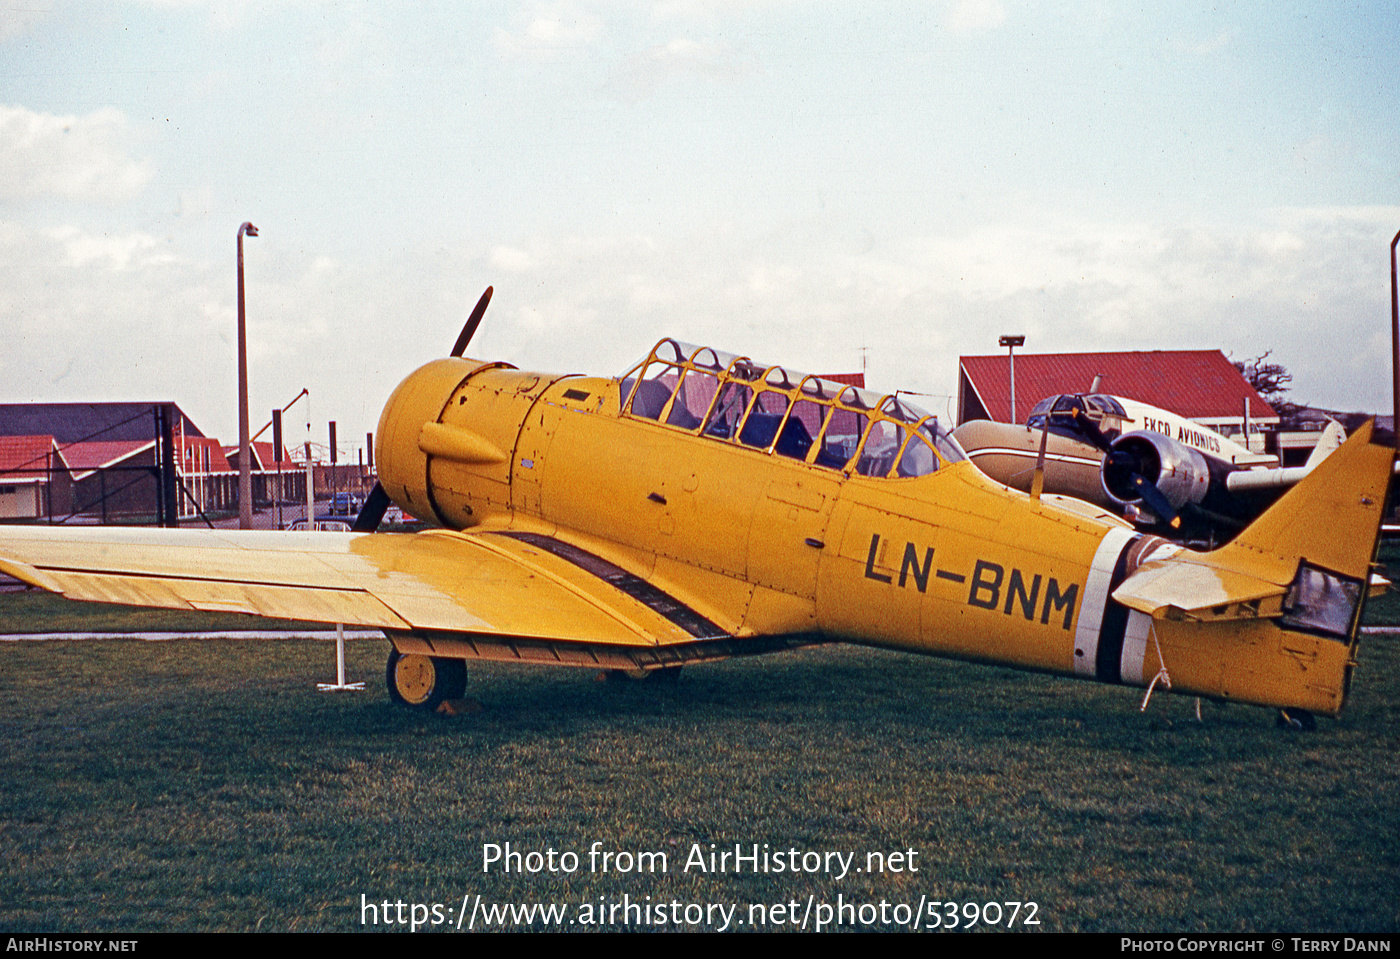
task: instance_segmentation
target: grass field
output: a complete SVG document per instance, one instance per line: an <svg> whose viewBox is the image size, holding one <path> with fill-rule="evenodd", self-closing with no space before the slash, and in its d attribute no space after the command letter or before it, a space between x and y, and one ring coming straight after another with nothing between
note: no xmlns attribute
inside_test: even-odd
<svg viewBox="0 0 1400 959"><path fill-rule="evenodd" d="M1400 721L1400 637L1365 639L1347 713L1309 735L1278 732L1267 710L1206 704L1199 724L1190 699L1158 695L1142 715L1139 691L849 647L829 647L688 669L677 684L596 683L588 672L485 666L473 670L470 692L484 708L464 716L421 715L391 706L382 686L386 642L350 643L350 670L368 692L323 694L314 685L333 676L333 646L312 641L0 642L0 931L351 930L362 928L362 902L440 903L453 923L463 900L568 905L566 923L619 901L733 905L748 929L751 904L872 904L862 918L896 917L895 904L1035 902L1039 931L1269 931L1394 932L1400 929L1400 774L1394 756ZM36 595L0 596L0 633L61 629L229 629L262 621L80 606ZM857 854L917 851L917 872L764 874L684 870L689 850L714 845ZM483 874L483 845L510 842L514 849L578 853L573 874ZM591 871L587 852L596 841L599 851L667 854L667 872ZM1395 622L1393 597L1368 609L1368 621Z"/></svg>
<svg viewBox="0 0 1400 959"><path fill-rule="evenodd" d="M484 711L459 717L415 714L390 706L381 681L385 643L350 643L352 677L369 680L367 693L318 694L313 685L332 676L332 646L319 642L187 641L0 643L0 928L11 931L360 929L362 900L444 903L454 920L464 894L495 903L671 902L761 904L785 901L848 902L1037 902L1040 930L1395 931L1400 924L1400 782L1393 752L1400 704L1400 652L1394 639L1367 643L1347 714L1307 735L1279 733L1266 710L1208 705L1197 724L1191 700L1158 695L1142 716L1136 691L845 646L690 668L676 685L595 682L587 672L490 667L474 670L471 690ZM859 853L916 850L918 871L881 875L705 874L681 869L692 843ZM516 849L574 851L583 857L575 875L482 874L483 844L511 842ZM669 853L667 874L590 873L586 851L597 841L603 850Z"/></svg>

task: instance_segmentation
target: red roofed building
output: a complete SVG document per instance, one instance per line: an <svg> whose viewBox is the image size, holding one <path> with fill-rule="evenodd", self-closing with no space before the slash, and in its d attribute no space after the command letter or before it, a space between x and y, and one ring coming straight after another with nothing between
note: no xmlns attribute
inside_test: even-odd
<svg viewBox="0 0 1400 959"><path fill-rule="evenodd" d="M61 448L73 471L75 487L73 513L90 515L105 523L115 516L153 512L157 494L157 452L155 439L132 438L124 440L93 440L68 444Z"/></svg>
<svg viewBox="0 0 1400 959"><path fill-rule="evenodd" d="M273 443L253 440L250 444L252 453L252 468L254 472L276 470L276 451ZM237 473L240 453L239 446L222 446L222 453L230 469ZM295 467L284 445L282 452L282 470L287 471L302 467L300 460Z"/></svg>
<svg viewBox="0 0 1400 959"><path fill-rule="evenodd" d="M1247 402L1252 429L1278 426L1279 417L1219 350L1173 351L1015 355L1016 421L1023 422L1037 402L1052 395L1097 392L1120 396L1169 410L1227 435L1241 431ZM1006 355L960 357L958 404L958 424L977 418L1011 422L1010 358Z"/></svg>
<svg viewBox="0 0 1400 959"><path fill-rule="evenodd" d="M125 441L92 441L69 444L64 449L64 455L79 481L86 479L93 471L127 465L127 461L143 452L151 453L138 464L144 468L155 466L154 454L155 440L130 440Z"/></svg>
<svg viewBox="0 0 1400 959"><path fill-rule="evenodd" d="M225 473L232 472L232 468L225 456L222 445L218 439L199 436L176 436L176 442L180 445L181 469L184 474L209 473Z"/></svg>
<svg viewBox="0 0 1400 959"><path fill-rule="evenodd" d="M0 436L0 519L36 518L48 515L52 509L65 510L71 497L72 480L68 466L52 435L32 435L28 436Z"/></svg>
<svg viewBox="0 0 1400 959"><path fill-rule="evenodd" d="M237 509L236 457L232 464L218 440L204 435L175 404L131 403L63 403L59 404L0 404L0 520L46 517L50 522L141 521L156 514L161 504L161 474L156 408L163 405L170 411L176 517L187 519ZM257 443L254 460L254 499L262 506L278 488L271 443ZM306 482L299 468L288 471L284 463L281 499L297 501Z"/></svg>
<svg viewBox="0 0 1400 959"><path fill-rule="evenodd" d="M277 461L277 451L273 443L257 441L251 443L256 458L261 464L262 470L275 470ZM284 446L281 452L281 461L284 471L291 460Z"/></svg>

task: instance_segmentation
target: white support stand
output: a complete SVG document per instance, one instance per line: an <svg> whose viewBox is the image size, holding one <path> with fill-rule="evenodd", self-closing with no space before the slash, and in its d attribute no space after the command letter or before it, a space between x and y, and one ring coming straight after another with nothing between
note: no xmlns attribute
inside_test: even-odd
<svg viewBox="0 0 1400 959"><path fill-rule="evenodd" d="M308 441L305 445L305 474L306 486L305 490L306 508L305 516L308 529L314 529L313 523L315 519L314 508L314 468L310 444Z"/></svg>
<svg viewBox="0 0 1400 959"><path fill-rule="evenodd" d="M337 623L336 628L337 668L337 682L333 684L329 683L318 683L317 688L321 691L336 691L363 690L365 686L364 682L346 683L345 641L343 624Z"/></svg>

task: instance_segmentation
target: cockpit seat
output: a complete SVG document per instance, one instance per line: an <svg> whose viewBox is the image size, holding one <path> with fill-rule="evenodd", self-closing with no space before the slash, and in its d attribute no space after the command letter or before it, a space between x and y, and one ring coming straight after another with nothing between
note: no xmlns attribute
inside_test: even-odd
<svg viewBox="0 0 1400 959"><path fill-rule="evenodd" d="M671 390L665 383L653 379L640 382L632 401L631 412L635 415L654 420L659 419L660 415L671 395Z"/></svg>
<svg viewBox="0 0 1400 959"><path fill-rule="evenodd" d="M812 439L803 421L795 416L791 416L788 420L779 437L775 450L778 454L800 460L805 460L812 443Z"/></svg>

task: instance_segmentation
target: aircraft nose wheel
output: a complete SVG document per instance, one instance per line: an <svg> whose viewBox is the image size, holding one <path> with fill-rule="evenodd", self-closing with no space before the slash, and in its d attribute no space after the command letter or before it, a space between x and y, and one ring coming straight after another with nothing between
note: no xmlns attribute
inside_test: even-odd
<svg viewBox="0 0 1400 959"><path fill-rule="evenodd" d="M467 675L464 660L403 653L391 649L386 668L386 681L390 698L397 703L430 711L436 709L444 700L461 699L465 693Z"/></svg>

